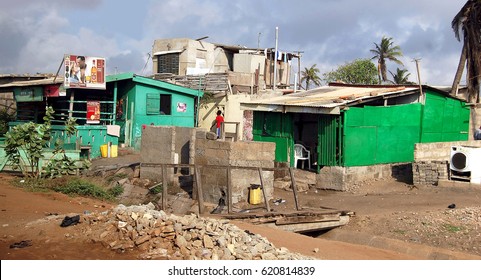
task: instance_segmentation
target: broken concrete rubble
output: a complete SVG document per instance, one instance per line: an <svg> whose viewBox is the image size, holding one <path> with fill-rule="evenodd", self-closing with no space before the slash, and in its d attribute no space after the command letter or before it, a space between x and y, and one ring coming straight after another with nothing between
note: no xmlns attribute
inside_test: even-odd
<svg viewBox="0 0 481 280"><path fill-rule="evenodd" d="M162 211L156 211L154 205L150 203L149 205L129 206L119 205L111 211L83 216L84 222L89 224L92 229L92 240L103 244L113 250L140 250L139 259L151 259L218 260L286 260L307 259L311 258L295 253L291 253L285 248L277 248L265 238L259 235L246 232L231 224L226 220L220 220L200 217L194 214L183 216L169 215Z"/></svg>

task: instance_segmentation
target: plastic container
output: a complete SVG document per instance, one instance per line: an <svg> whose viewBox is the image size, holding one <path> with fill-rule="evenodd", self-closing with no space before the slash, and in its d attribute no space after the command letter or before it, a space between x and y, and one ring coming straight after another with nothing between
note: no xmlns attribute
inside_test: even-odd
<svg viewBox="0 0 481 280"><path fill-rule="evenodd" d="M103 158L112 157L117 157L118 153L118 145L111 145L109 148L109 144L105 144L100 146L101 155Z"/></svg>
<svg viewBox="0 0 481 280"><path fill-rule="evenodd" d="M249 189L249 203L253 205L260 204L262 201L262 189L260 185L251 185L251 187Z"/></svg>

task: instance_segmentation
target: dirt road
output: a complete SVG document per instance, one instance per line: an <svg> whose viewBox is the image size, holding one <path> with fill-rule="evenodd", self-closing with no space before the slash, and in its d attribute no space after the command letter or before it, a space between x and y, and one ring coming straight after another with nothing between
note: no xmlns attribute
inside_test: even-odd
<svg viewBox="0 0 481 280"><path fill-rule="evenodd" d="M353 193L347 193L313 190L300 194L300 203L306 207L329 207L339 209L348 209L356 212L349 225L332 231L321 237L310 237L238 222L234 222L239 227L264 236L277 247L285 247L291 251L319 259L345 260L368 259L380 260L407 259L481 259L481 254L476 244L481 244L479 229L481 220L477 211L481 194L481 188L465 190L453 189L411 189L404 184L391 181L372 182ZM10 182L15 178L10 175L0 173L0 238L0 256L2 260L13 259L136 259L138 255L134 250L121 253L111 250L98 243L93 243L89 237L84 234L86 225L81 224L64 228L59 226L65 216L90 212L101 212L111 209L115 205L96 200L69 196L56 193L36 193L13 186ZM430 224L450 216L445 207L454 202L459 206L453 210L471 209L472 220L461 214L463 223L455 221L440 221L446 230L437 240L440 244L427 240L428 233L421 232L417 227ZM287 208L292 207L291 193L284 191L276 191L277 197L284 197L287 202L277 206ZM22 248L9 248L23 241L27 241L32 245ZM445 224L449 224L456 229L448 228ZM413 248L404 251L399 248ZM373 237L379 238L373 243Z"/></svg>

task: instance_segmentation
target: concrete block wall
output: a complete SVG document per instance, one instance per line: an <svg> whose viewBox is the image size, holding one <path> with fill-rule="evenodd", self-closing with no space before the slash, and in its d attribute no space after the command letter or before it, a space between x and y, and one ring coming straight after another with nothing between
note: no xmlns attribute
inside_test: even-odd
<svg viewBox="0 0 481 280"><path fill-rule="evenodd" d="M409 181L412 176L411 170L412 168L410 163L399 163L395 164L386 164L366 166L350 167L343 167L335 166L329 167L327 166L322 168L316 178L316 187L320 189L329 189L341 191L348 191L353 184L368 180L386 178L396 178L396 179L404 182Z"/></svg>
<svg viewBox="0 0 481 280"><path fill-rule="evenodd" d="M440 142L430 143L419 143L415 145L414 156L414 162L412 166L413 180L413 185L437 185L440 180L447 180L449 176L449 166L452 146L462 146L481 147L481 141L470 140L468 141Z"/></svg>
<svg viewBox="0 0 481 280"><path fill-rule="evenodd" d="M471 107L471 113L470 124L469 135L469 139L472 140L474 139L474 131L481 126L481 104L477 104L472 106Z"/></svg>
<svg viewBox="0 0 481 280"><path fill-rule="evenodd" d="M195 145L196 129L183 127L155 126L147 126L143 131L141 149L141 160L142 164L183 164L188 164L193 163L194 159L192 150ZM149 179L160 182L162 179L162 171L160 166L150 167L145 165L141 167L140 174L141 178ZM178 184L174 179L174 174L182 170L185 173L190 173L189 168L167 168L167 175L169 184Z"/></svg>
<svg viewBox="0 0 481 280"><path fill-rule="evenodd" d="M148 126L142 131L140 157L141 155L141 163L152 164L169 163L173 163L174 159L175 139L175 131L172 127L154 126ZM140 171L140 178L149 179L154 181L161 182L162 180L162 171L160 167L141 166ZM172 180L173 170L168 168L167 176Z"/></svg>
<svg viewBox="0 0 481 280"><path fill-rule="evenodd" d="M419 143L415 144L414 155L414 162L421 161L449 161L450 157L451 149L452 146L464 146L481 147L481 141L471 140L467 141L442 142L426 143Z"/></svg>
<svg viewBox="0 0 481 280"><path fill-rule="evenodd" d="M241 141L233 142L229 142L200 139L196 139L196 153L195 158L196 164L203 166L208 165L216 165L203 168L201 179L203 188L204 200L211 203L218 203L219 199L223 193L227 194L227 167L214 167L217 166L231 166L230 178L232 189L232 199L233 203L247 201L248 193L248 188L253 184L260 184L260 177L257 169L241 169L235 167L273 168L275 156L275 143L265 142L245 142ZM273 194L273 190L274 172L263 170L262 174L264 186L268 199L272 198Z"/></svg>
<svg viewBox="0 0 481 280"><path fill-rule="evenodd" d="M439 180L447 180L449 175L449 161L421 161L413 163L413 184L417 186L424 185L437 185Z"/></svg>

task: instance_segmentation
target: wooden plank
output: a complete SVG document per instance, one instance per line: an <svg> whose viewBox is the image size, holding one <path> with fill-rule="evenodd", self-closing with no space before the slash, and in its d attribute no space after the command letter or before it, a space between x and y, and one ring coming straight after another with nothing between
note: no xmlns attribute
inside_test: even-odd
<svg viewBox="0 0 481 280"><path fill-rule="evenodd" d="M195 181L197 192L198 205L199 209L199 214L203 214L204 212L204 205L203 192L201 180L201 175L199 171L199 167L197 165L194 167L195 173Z"/></svg>
<svg viewBox="0 0 481 280"><path fill-rule="evenodd" d="M232 192L231 177L230 172L231 174L231 168L229 165L227 168L227 189L228 211L226 212L231 213L232 209L233 209L232 202Z"/></svg>
<svg viewBox="0 0 481 280"><path fill-rule="evenodd" d="M289 167L289 171L291 179L291 183L293 191L295 204L296 208L296 210L300 210L299 206L297 193L297 189L294 176L294 171L293 173L292 167Z"/></svg>
<svg viewBox="0 0 481 280"><path fill-rule="evenodd" d="M269 213L271 211L270 207L264 187L262 172L262 168L260 167L259 166L258 170L260 178L260 183L263 195L266 208L266 209Z"/></svg>
<svg viewBox="0 0 481 280"><path fill-rule="evenodd" d="M310 216L287 217L282 217L276 220L276 225L298 224L303 223L327 222L330 221L339 221L340 219L340 215L330 214L331 215Z"/></svg>
<svg viewBox="0 0 481 280"><path fill-rule="evenodd" d="M264 225L287 231L295 232L299 233L317 231L330 229L334 228L348 224L349 220L349 216L341 216L339 221L330 221L322 222L308 223L296 224L280 225L276 225L272 223Z"/></svg>
<svg viewBox="0 0 481 280"><path fill-rule="evenodd" d="M168 168L164 165L162 165L162 210L164 210L165 211L167 207L166 208L167 200L167 173L166 168Z"/></svg>

